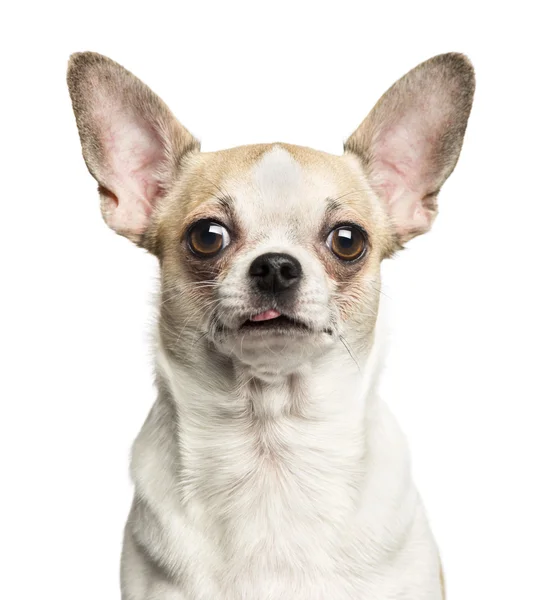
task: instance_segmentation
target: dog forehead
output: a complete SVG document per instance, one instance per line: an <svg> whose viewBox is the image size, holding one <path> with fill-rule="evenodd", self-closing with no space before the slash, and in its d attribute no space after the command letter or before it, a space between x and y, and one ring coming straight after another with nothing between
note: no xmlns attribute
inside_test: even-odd
<svg viewBox="0 0 543 600"><path fill-rule="evenodd" d="M309 226L321 221L326 208L326 201L340 195L340 187L334 172L318 152L303 148L295 147L290 148L280 145L273 145L265 152L240 176L231 179L226 185L234 200L238 218L248 227L263 223L268 227L287 225L291 228Z"/></svg>
<svg viewBox="0 0 543 600"><path fill-rule="evenodd" d="M375 240L381 240L386 254L393 245L388 218L383 206L369 185L359 160L350 153L338 156L309 148L281 143L239 146L221 151L194 154L187 160L184 171L159 206L148 234L149 243L161 248L165 254L169 248L176 252L178 241L191 223L202 218L221 218L239 229L241 239L250 240L252 245L262 238L269 242L273 238L280 243L298 243L312 239L322 227L341 220L359 222Z"/></svg>

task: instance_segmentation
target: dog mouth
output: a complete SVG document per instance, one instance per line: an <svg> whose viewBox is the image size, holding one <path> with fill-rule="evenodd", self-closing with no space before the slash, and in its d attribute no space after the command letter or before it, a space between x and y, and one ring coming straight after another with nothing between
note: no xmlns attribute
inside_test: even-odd
<svg viewBox="0 0 543 600"><path fill-rule="evenodd" d="M270 309L252 316L241 324L240 330L250 332L263 332L286 333L302 333L311 331L307 324L300 320L281 313L275 309Z"/></svg>

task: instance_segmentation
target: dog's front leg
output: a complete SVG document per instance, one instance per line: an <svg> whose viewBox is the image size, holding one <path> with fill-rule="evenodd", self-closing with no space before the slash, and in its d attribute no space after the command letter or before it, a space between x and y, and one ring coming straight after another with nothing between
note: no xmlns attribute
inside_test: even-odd
<svg viewBox="0 0 543 600"><path fill-rule="evenodd" d="M122 600L191 600L186 594L170 584L165 582L156 582L150 583L147 588L138 592L134 595L130 592L126 592L123 588Z"/></svg>
<svg viewBox="0 0 543 600"><path fill-rule="evenodd" d="M125 531L121 569L121 600L196 600L196 596L190 595L180 585L168 580L167 576L162 572L145 556L145 552L136 544L128 526Z"/></svg>

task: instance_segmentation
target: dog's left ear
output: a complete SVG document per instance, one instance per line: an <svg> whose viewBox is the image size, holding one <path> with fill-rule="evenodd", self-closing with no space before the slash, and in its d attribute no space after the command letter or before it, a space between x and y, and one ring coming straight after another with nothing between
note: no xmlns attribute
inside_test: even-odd
<svg viewBox="0 0 543 600"><path fill-rule="evenodd" d="M199 150L199 142L178 122L164 102L143 83L120 65L106 57L92 52L73 54L70 60L67 78L85 161L90 172L98 183L104 220L113 230L137 243L141 242L156 204L169 188L183 159L188 153Z"/></svg>
<svg viewBox="0 0 543 600"><path fill-rule="evenodd" d="M453 170L458 159L472 103L475 86L474 71L468 59L461 54L451 53L437 56L421 64L398 81L384 94L364 121L345 143L345 150L356 154L360 159L372 186L385 204L394 227L399 245L429 229L437 213L437 196L441 187Z"/></svg>

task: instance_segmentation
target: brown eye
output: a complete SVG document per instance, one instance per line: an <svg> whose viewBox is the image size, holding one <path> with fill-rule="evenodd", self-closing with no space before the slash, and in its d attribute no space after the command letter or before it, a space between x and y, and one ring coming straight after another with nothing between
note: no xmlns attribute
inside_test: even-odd
<svg viewBox="0 0 543 600"><path fill-rule="evenodd" d="M228 230L222 225L211 220L206 219L196 222L190 229L187 236L188 244L192 252L198 256L204 258L209 258L215 256L225 248L230 242L230 236Z"/></svg>
<svg viewBox="0 0 543 600"><path fill-rule="evenodd" d="M367 235L364 230L356 226L348 225L343 225L332 230L327 239L327 245L338 258L345 261L353 261L359 258L365 253L367 246Z"/></svg>

